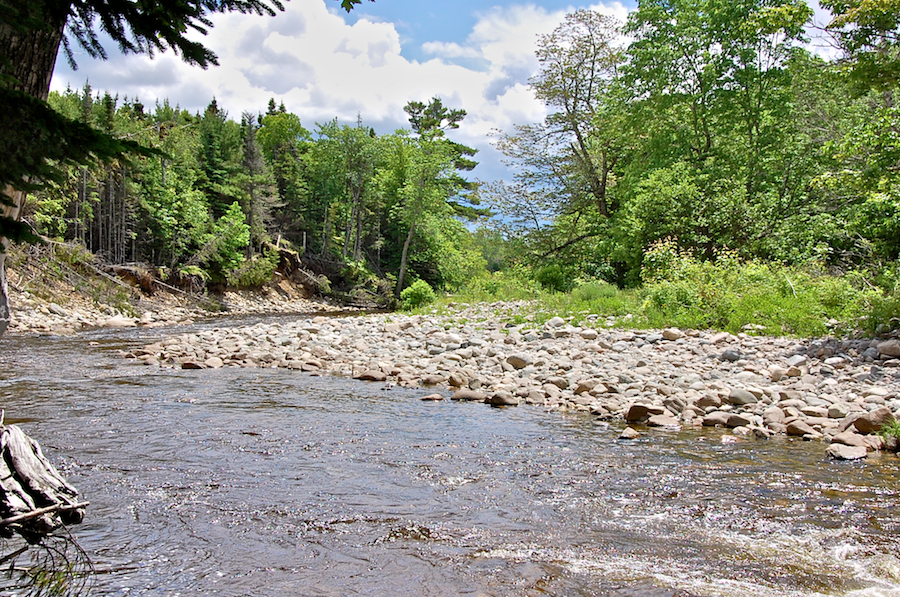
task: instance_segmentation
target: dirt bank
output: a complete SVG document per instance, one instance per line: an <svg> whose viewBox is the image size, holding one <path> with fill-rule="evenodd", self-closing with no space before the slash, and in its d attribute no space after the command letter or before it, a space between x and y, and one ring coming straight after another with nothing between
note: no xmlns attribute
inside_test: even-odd
<svg viewBox="0 0 900 597"><path fill-rule="evenodd" d="M336 303L310 294L303 285L279 276L271 283L258 290L229 290L218 293L190 293L157 281L142 285L140 280L109 274L89 263L81 262L75 263L43 251L21 250L19 254L11 255L8 279L12 316L8 334L40 334L71 335L85 329L107 327L161 326L188 322L212 317L256 313L325 313L346 309Z"/></svg>

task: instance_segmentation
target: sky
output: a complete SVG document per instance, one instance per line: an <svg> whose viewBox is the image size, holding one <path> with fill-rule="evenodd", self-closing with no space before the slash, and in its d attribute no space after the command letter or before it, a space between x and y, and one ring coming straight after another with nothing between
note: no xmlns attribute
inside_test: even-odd
<svg viewBox="0 0 900 597"><path fill-rule="evenodd" d="M63 54L59 56L50 89L82 88L87 80L96 92L108 91L121 97L138 98L148 107L164 99L192 112L201 112L213 98L237 121L243 112L263 113L271 97L299 116L308 130L336 118L342 123L355 124L358 116L381 135L409 125L402 107L412 100L425 102L439 96L448 107L465 109L468 115L451 139L479 149L474 177L486 181L510 177L498 153L490 144L491 131L511 131L514 125L538 122L546 115L545 107L531 93L527 80L539 69L534 53L539 35L550 33L568 13L583 7L624 20L634 7L633 0L609 1L591 4L550 0L485 2L476 0L365 0L347 15L336 0L291 0L284 3L285 11L271 17L235 13L213 16L214 27L198 39L218 56L220 63L205 70L184 63L170 51L156 56L121 55L111 40L104 44L110 60L96 60L76 50L77 71L72 70Z"/></svg>

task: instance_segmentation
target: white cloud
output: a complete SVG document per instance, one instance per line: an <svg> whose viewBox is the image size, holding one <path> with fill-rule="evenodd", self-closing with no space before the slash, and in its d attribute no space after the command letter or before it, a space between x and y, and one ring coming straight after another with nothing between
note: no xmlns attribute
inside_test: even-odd
<svg viewBox="0 0 900 597"><path fill-rule="evenodd" d="M457 140L491 153L487 135L493 129L509 130L514 124L538 121L545 115L544 106L534 98L526 83L538 66L534 53L537 36L551 32L564 17L564 11L551 12L533 4L488 9L478 15L478 21L466 40L456 43L428 42L422 49L432 58L426 61L409 60L401 55L401 37L395 24L361 18L352 26L323 0L295 0L285 4L286 11L272 18L235 14L217 15L208 36L200 40L217 54L220 64L204 70L186 65L170 54L155 57L114 55L107 63L82 58L82 70L74 73L61 64L53 80L53 89L80 88L88 77L95 90L107 89L122 96L139 97L146 106L165 99L192 111L201 111L213 97L235 118L244 110L263 111L271 96L298 115L308 128L336 117L343 122L354 123L359 112L364 122L384 133L408 125L402 107L410 100L426 101L436 95L448 106L467 109L468 116L454 136ZM627 10L619 3L591 7L624 20ZM494 167L492 172L475 171L480 178L505 175ZM496 163L496 155L485 161Z"/></svg>

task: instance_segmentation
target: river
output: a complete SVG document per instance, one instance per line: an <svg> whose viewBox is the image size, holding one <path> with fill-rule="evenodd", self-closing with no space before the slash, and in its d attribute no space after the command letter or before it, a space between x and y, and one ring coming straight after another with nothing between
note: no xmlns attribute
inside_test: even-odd
<svg viewBox="0 0 900 597"><path fill-rule="evenodd" d="M621 424L603 425L587 415L564 415L529 406L498 409L479 404L418 401L425 392L275 369L168 370L132 364L117 353L173 334L226 324L222 321L181 328L90 332L74 337L7 337L0 340L0 390L7 423L21 424L90 503L84 523L71 529L97 569L89 595L278 596L734 596L837 595L900 596L900 459L888 454L853 463L826 461L823 445L784 438L723 442L724 431L648 432L634 442L617 441Z"/></svg>

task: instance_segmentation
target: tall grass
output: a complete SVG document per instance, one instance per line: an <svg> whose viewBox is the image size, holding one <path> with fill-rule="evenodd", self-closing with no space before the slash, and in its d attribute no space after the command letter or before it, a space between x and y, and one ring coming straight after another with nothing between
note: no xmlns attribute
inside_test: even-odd
<svg viewBox="0 0 900 597"><path fill-rule="evenodd" d="M870 283L865 275L856 272L835 277L816 267L799 268L739 259L734 253L722 251L715 261L702 261L676 248L673 243L664 241L649 249L645 257L644 284L640 289L622 290L601 281L575 281L570 292L555 292L544 289L523 270L495 274L475 279L458 293L442 300L442 304L508 301L529 301L516 320L526 317L538 325L558 314L578 324L590 318L615 318L615 324L635 328L662 328L670 326L763 334L813 337L831 334L871 333L900 325L900 294L883 292Z"/></svg>

